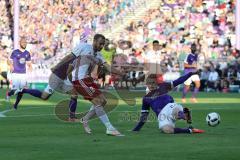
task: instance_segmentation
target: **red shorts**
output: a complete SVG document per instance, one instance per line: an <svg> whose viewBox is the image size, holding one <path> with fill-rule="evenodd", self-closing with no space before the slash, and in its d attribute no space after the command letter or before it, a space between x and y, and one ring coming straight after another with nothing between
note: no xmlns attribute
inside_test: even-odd
<svg viewBox="0 0 240 160"><path fill-rule="evenodd" d="M89 77L87 78L83 78L85 79L73 81L74 88L75 88L78 93L84 97L84 99L92 101L91 100L93 99L101 94L101 90L100 92L98 85L94 82L93 78Z"/></svg>

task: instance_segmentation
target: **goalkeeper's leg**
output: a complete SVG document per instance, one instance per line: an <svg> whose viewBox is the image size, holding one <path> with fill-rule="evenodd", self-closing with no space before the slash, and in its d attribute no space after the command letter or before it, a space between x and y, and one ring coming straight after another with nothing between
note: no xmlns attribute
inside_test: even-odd
<svg viewBox="0 0 240 160"><path fill-rule="evenodd" d="M163 133L169 134L173 134L188 133L192 133L192 130L188 128L176 128L172 126L168 125L166 125L162 127L161 130Z"/></svg>

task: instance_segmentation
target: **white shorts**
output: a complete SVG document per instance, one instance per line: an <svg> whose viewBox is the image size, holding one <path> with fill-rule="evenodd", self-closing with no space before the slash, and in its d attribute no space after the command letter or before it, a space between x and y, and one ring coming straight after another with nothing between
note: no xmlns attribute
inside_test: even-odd
<svg viewBox="0 0 240 160"><path fill-rule="evenodd" d="M187 79L184 83L184 84L189 86L190 84L191 86L191 83L196 81L200 81L199 75L193 75Z"/></svg>
<svg viewBox="0 0 240 160"><path fill-rule="evenodd" d="M73 86L69 80L63 80L61 79L53 73L52 73L49 78L49 82L47 87L45 88L44 92L47 92L49 94L53 94L54 90L55 91L66 94L66 93L70 93L70 92L73 88Z"/></svg>
<svg viewBox="0 0 240 160"><path fill-rule="evenodd" d="M26 74L12 73L11 72L12 87L11 87L13 90L18 89L22 89L27 87L27 79Z"/></svg>
<svg viewBox="0 0 240 160"><path fill-rule="evenodd" d="M158 116L159 125L159 129L162 129L164 126L169 125L167 126L172 126L174 129L175 125L175 121L176 121L174 117L173 116L173 111L176 107L180 109L181 110L182 110L182 106L180 104L174 103L170 103L166 105L161 111Z"/></svg>

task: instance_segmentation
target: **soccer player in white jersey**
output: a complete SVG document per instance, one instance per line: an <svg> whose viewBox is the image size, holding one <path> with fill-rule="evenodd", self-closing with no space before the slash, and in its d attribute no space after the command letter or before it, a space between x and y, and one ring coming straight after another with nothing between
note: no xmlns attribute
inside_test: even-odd
<svg viewBox="0 0 240 160"><path fill-rule="evenodd" d="M146 73L147 77L149 75L156 74L158 82L162 82L162 72L160 66L161 59L162 57L160 49L160 45L158 40L154 40L152 43L152 49L147 52L144 59L145 63L146 71L147 71ZM146 93L150 92L149 91L148 86L146 89Z"/></svg>
<svg viewBox="0 0 240 160"><path fill-rule="evenodd" d="M77 121L76 116L75 118L75 113L77 105L77 96L74 91L73 87L71 83L67 78L68 73L72 72L69 70L68 72L69 67L71 64L79 55L75 55L72 53L66 56L56 65L51 69L52 73L49 78L48 86L46 87L44 91L42 91L35 89L20 89L14 92L17 93L22 96L18 96L16 100L14 105L14 109L17 109L18 105L21 100L23 94L29 94L35 97L39 98L43 100L48 100L52 94L56 91L65 94L71 94L71 99L69 105L70 112L69 119L71 121Z"/></svg>
<svg viewBox="0 0 240 160"><path fill-rule="evenodd" d="M77 47L73 49L73 54L78 55L80 55L76 62L74 66L74 69L70 78L72 81L74 87L78 93L84 97L84 99L89 100L93 105L90 110L85 117L82 118L83 125L86 132L90 134L91 130L88 125L88 120L93 116L96 114L100 119L103 124L105 125L106 129L106 134L111 135L118 136L122 135L121 134L118 130L113 127L108 118L104 110L104 106L106 105L107 101L105 97L99 89L97 84L94 82L94 78L91 75L92 72L96 65L103 65L107 68L106 69L116 74L122 75L123 73L115 69L110 67L105 61L102 56L100 51L101 51L105 44L105 38L102 34L97 34L94 36L94 40L92 45L84 43L82 44L77 45Z"/></svg>
<svg viewBox="0 0 240 160"><path fill-rule="evenodd" d="M15 92L22 96L18 97L17 98L14 105L14 109L17 109L18 105L21 100L23 94L29 94L35 97L39 98L43 100L48 100L54 92L55 91L65 94L72 94L71 99L69 105L70 114L69 115L69 120L72 121L77 121L76 116L75 118L75 113L77 105L77 96L73 88L72 83L67 80L67 74L72 72L71 67L74 60L78 58L81 54L73 54L77 52L76 51L72 51L71 53L66 56L58 63L51 69L52 73L49 78L48 86L43 90L45 91L41 91L37 89L20 89ZM76 47L72 50L83 47L84 49L84 43L80 43L79 46Z"/></svg>

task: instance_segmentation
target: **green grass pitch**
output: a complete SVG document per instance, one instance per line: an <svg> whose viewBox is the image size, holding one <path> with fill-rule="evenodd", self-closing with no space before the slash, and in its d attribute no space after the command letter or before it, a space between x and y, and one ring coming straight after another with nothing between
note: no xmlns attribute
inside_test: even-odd
<svg viewBox="0 0 240 160"><path fill-rule="evenodd" d="M191 160L239 160L240 154L240 94L202 93L199 94L199 104L186 103L185 105L192 109L194 126L197 128L203 129L207 132L203 134L195 134L167 135L159 132L157 120L152 117L139 133L134 133L129 131L134 127L137 114L140 110L141 106L141 101L138 97L137 104L134 108L129 106L121 100L117 108L109 114L110 120L126 137L113 137L105 135L105 127L96 119L91 121L90 125L93 131L93 135L86 135L80 123L69 123L59 120L54 114L54 108L56 103L63 99L67 99L69 97L56 94L48 101L42 101L32 97L25 95L17 111L12 110L3 114L3 111L7 110L10 104L4 101L5 90L0 90L1 95L0 100L0 116L7 115L4 117L0 118L0 160L160 160ZM206 125L205 118L208 112L218 112L221 117L221 122L219 126L215 127L210 127ZM79 112L87 110L91 104L79 99L78 108ZM180 102L180 93L172 93L173 97L175 98L176 102ZM184 127L184 122L178 122L177 125ZM14 96L11 100L13 103Z"/></svg>

